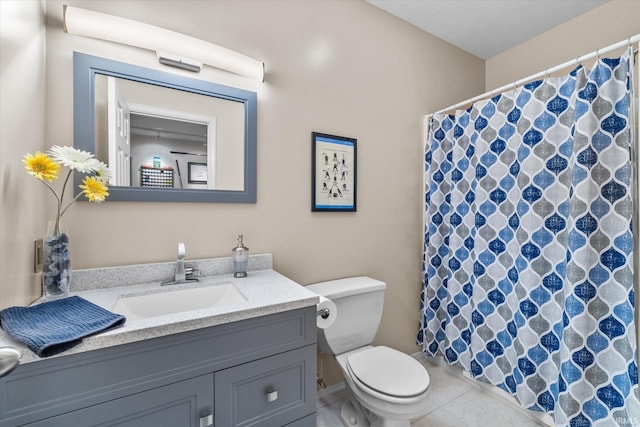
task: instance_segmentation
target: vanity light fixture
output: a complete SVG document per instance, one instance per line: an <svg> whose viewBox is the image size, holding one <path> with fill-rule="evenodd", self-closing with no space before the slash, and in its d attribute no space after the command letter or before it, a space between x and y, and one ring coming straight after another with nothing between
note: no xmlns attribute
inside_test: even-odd
<svg viewBox="0 0 640 427"><path fill-rule="evenodd" d="M192 71L199 72L203 64L205 64L263 82L264 78L264 64L255 59L218 45L177 32L132 20L89 10L63 5L64 31L68 33L110 41L155 51L161 63Z"/></svg>

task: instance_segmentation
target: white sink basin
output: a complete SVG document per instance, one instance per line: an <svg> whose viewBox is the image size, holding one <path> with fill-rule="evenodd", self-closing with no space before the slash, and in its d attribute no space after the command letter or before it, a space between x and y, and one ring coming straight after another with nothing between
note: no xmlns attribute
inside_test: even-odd
<svg viewBox="0 0 640 427"><path fill-rule="evenodd" d="M210 308L247 301L246 297L230 282L223 282L206 286L192 287L175 290L162 289L161 291L142 295L120 297L112 310L116 313L124 315L129 320L141 319L195 310ZM195 282L192 286L198 286Z"/></svg>

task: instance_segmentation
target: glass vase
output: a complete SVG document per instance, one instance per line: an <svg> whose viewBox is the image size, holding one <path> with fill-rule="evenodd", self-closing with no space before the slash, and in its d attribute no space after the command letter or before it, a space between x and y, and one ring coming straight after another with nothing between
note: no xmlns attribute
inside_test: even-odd
<svg viewBox="0 0 640 427"><path fill-rule="evenodd" d="M44 257L42 277L43 292L45 297L52 298L65 296L68 292L71 278L71 255L69 241L66 225L64 222L50 220L48 224L46 233L44 237Z"/></svg>

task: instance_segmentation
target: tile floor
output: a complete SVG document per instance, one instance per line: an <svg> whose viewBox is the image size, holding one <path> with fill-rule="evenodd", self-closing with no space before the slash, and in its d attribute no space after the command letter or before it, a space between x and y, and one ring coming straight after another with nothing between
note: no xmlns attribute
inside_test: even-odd
<svg viewBox="0 0 640 427"><path fill-rule="evenodd" d="M537 414L519 407L507 401L508 396L503 397L496 393L503 393L498 389L494 391L483 385L463 377L460 370L450 367L443 363L437 365L430 363L422 354L415 357L427 367L432 385L432 390L429 397L431 404L428 413L423 417L412 422L411 427L527 427L548 426L541 420L536 418ZM319 392L318 397L316 426L321 427L342 427L339 415L342 402L346 399L346 393L343 387L339 385Z"/></svg>

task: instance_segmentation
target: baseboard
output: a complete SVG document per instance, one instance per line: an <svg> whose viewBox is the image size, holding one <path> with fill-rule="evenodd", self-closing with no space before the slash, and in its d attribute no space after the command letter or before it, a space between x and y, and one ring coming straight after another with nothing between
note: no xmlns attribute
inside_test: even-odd
<svg viewBox="0 0 640 427"><path fill-rule="evenodd" d="M317 396L320 398L330 394L337 393L344 389L345 387L344 381L342 381L338 383L319 390L317 392Z"/></svg>

